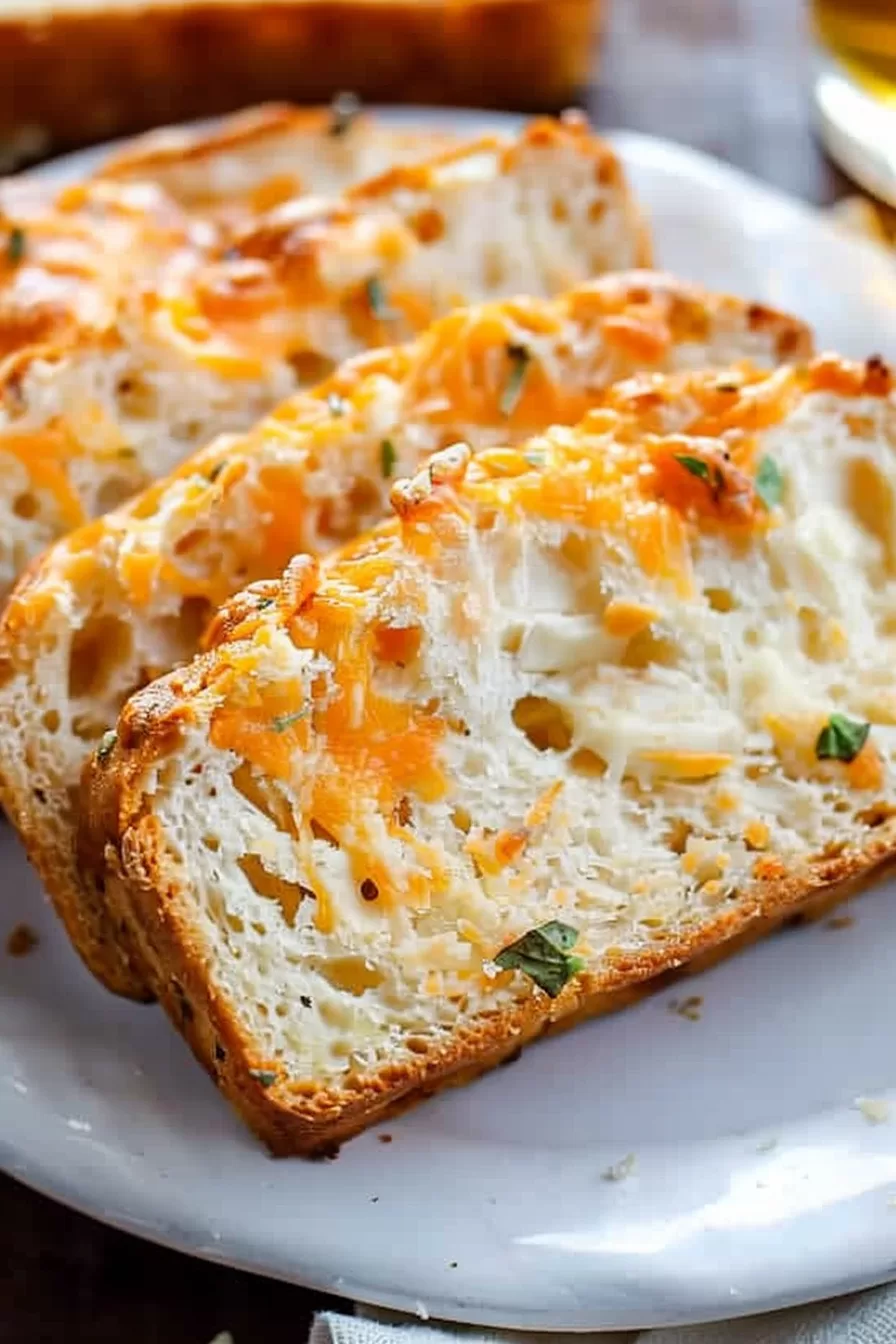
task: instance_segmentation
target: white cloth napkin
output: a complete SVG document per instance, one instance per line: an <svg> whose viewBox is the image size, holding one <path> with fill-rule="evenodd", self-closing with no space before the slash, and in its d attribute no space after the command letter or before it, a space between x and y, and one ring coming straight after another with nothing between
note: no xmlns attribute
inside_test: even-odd
<svg viewBox="0 0 896 1344"><path fill-rule="evenodd" d="M367 1313L358 1317L326 1312L315 1318L308 1344L458 1344L557 1344L563 1341L599 1344L896 1344L896 1283L872 1290L829 1301L740 1320L698 1326L663 1328L638 1332L616 1332L588 1335L566 1335L489 1330L411 1321L388 1313Z"/></svg>

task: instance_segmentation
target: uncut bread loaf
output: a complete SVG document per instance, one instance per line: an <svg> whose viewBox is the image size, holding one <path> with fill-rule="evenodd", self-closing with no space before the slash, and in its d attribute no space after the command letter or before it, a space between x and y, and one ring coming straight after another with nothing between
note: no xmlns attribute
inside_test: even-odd
<svg viewBox="0 0 896 1344"><path fill-rule="evenodd" d="M14 351L0 366L0 594L6 592L24 563L63 533L135 493L220 432L244 429L295 389L315 383L338 362L375 345L407 339L458 303L525 293L548 296L595 274L640 263L647 257L647 237L614 153L579 118L533 123L516 138L484 138L361 183L335 198L296 197L224 234L192 215L190 237L177 236L161 260L158 248L118 249L109 262L108 229L92 225L96 193L148 192L155 202L159 188L107 181L65 188L52 205L49 239L42 223L5 210L0 225L0 320L0 346ZM53 314L53 330L21 341L21 326L43 311ZM58 242L56 232L72 233L71 209L77 212L78 245ZM157 228L152 209L145 233Z"/></svg>
<svg viewBox="0 0 896 1344"><path fill-rule="evenodd" d="M296 551L324 553L375 524L387 510L392 478L413 471L425 456L461 437L477 445L514 442L552 423L574 423L607 384L638 369L722 366L746 357L764 366L808 355L812 344L804 325L765 308L705 292L660 274L638 272L593 281L554 301L523 299L460 310L436 323L414 343L357 358L313 391L295 396L245 437L219 440L126 506L61 540L21 579L0 625L0 795L83 958L108 987L136 996L150 992L137 953L78 875L73 844L78 784L85 757L112 723L128 694L197 651L200 632L219 604L250 581L278 574Z"/></svg>
<svg viewBox="0 0 896 1344"><path fill-rule="evenodd" d="M576 428L557 427L517 448L447 448L391 492L396 516L321 562L298 556L279 582L261 582L230 601L214 624L208 653L136 694L90 761L83 785L81 859L143 952L153 988L206 1067L256 1132L278 1153L318 1152L458 1075L477 1071L557 1022L605 1006L606 998L871 873L894 852L896 707L892 670L896 644L896 405L891 374L878 360L861 367L830 358L769 373L656 375L618 384Z"/></svg>

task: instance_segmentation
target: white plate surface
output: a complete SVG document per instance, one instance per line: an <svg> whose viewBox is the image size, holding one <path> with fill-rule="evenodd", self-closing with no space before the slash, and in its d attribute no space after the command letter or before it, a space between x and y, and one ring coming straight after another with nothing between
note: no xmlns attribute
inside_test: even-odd
<svg viewBox="0 0 896 1344"><path fill-rule="evenodd" d="M684 987L705 1000L699 1022L669 1012L670 993L529 1051L521 1061L464 1090L451 1091L388 1126L389 1146L374 1132L353 1140L333 1163L272 1162L245 1133L157 1010L115 1001L94 985L69 948L7 827L1 827L0 882L4 926L23 920L39 929L42 944L26 959L0 958L0 1164L22 1180L112 1224L202 1256L371 1302L446 1318L559 1331L691 1322L759 1311L896 1277L896 979L892 970L896 930L893 883L855 902L853 926L835 931L824 925L781 934ZM816 324L821 344L851 354L896 356L896 268L872 248L842 236L813 212L702 156L660 141L622 133L615 139L652 217L660 262L683 275L798 311ZM893 1120L872 1124L855 1104L858 1097L893 1099ZM632 1153L635 1160L626 1180L607 1180L604 1173Z"/></svg>

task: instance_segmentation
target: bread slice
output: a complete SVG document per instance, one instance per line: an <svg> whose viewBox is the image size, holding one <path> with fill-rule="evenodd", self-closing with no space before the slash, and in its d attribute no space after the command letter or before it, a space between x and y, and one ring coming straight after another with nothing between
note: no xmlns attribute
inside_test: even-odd
<svg viewBox="0 0 896 1344"><path fill-rule="evenodd" d="M648 254L646 236L615 156L581 119L533 123L515 139L484 138L360 184L338 198L295 198L219 242L214 228L204 243L199 224L160 261L153 208L141 214L135 191L157 202L157 188L121 185L137 214L137 244L112 250L105 221L92 231L89 223L97 193L117 190L112 182L65 189L55 206L68 233L73 202L82 239L73 257L71 241L60 255L56 215L49 224L9 222L0 239L7 261L0 279L0 312L24 312L61 309L65 336L21 344L0 369L0 593L6 592L23 563L77 523L104 512L166 472L217 433L246 428L294 389L317 382L334 364L376 344L408 338L455 304L526 292L549 295L596 273L637 264Z"/></svg>
<svg viewBox="0 0 896 1344"><path fill-rule="evenodd" d="M0 16L0 151L9 169L17 160L170 123L218 114L275 97L304 103L326 102L338 89L350 89L370 101L384 103L448 104L552 112L574 101L593 72L593 41L603 16L603 0L327 0L278 0L277 4L242 0L206 0L178 4L144 3L57 5L39 0L7 0Z"/></svg>
<svg viewBox="0 0 896 1344"><path fill-rule="evenodd" d="M574 423L606 384L640 369L724 365L746 356L763 365L808 356L812 344L803 324L769 310L705 292L660 274L637 272L591 282L555 301L517 300L459 311L437 322L415 343L358 358L314 391L294 397L243 439L219 441L123 508L61 540L34 566L17 588L0 625L0 795L84 959L109 987L135 996L147 990L137 955L79 879L73 849L77 786L85 756L115 719L125 698L151 677L192 656L214 607L252 580L277 574L297 550L323 553L376 523L387 510L390 479L415 469L424 456L462 437L478 445L516 441L552 422Z"/></svg>
<svg viewBox="0 0 896 1344"><path fill-rule="evenodd" d="M300 108L285 104L265 104L218 120L211 129L166 126L127 142L104 161L96 176L115 182L153 182L181 206L236 223L302 194L334 196L361 181L376 176L397 165L417 162L459 144L462 138L445 130L421 126L412 120L400 125L388 124L361 108L357 100L342 94L328 107Z"/></svg>
<svg viewBox="0 0 896 1344"><path fill-rule="evenodd" d="M221 1087L275 1153L317 1152L461 1071L476 1070L554 1023L603 1005L606 992L625 989L869 874L895 850L896 471L893 376L878 360L861 367L829 358L767 374L656 375L616 385L576 429L557 427L515 449L447 448L391 492L396 516L323 562L298 556L281 580L252 586L221 611L206 654L133 696L85 770L81 841L84 869L127 923L150 967L152 986Z"/></svg>

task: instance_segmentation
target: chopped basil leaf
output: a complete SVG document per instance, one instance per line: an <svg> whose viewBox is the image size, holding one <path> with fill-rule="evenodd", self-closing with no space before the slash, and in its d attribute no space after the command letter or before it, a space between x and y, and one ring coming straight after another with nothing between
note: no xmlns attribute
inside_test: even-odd
<svg viewBox="0 0 896 1344"><path fill-rule="evenodd" d="M834 759L850 763L858 756L867 741L870 731L870 723L853 720L839 713L832 713L817 739L814 752L819 760Z"/></svg>
<svg viewBox="0 0 896 1344"><path fill-rule="evenodd" d="M228 464L228 459L223 459L212 467L208 474L208 481L211 483L215 482L219 476Z"/></svg>
<svg viewBox="0 0 896 1344"><path fill-rule="evenodd" d="M117 731L113 730L109 730L103 736L96 750L96 757L99 762L104 762L111 754L114 749L118 739Z"/></svg>
<svg viewBox="0 0 896 1344"><path fill-rule="evenodd" d="M264 1088L268 1088L274 1084L277 1080L277 1075L274 1071L259 1069L251 1069L249 1074Z"/></svg>
<svg viewBox="0 0 896 1344"><path fill-rule="evenodd" d="M397 459L397 454L392 440L387 438L382 441L381 446L381 466L382 474L385 479L390 479L393 473Z"/></svg>
<svg viewBox="0 0 896 1344"><path fill-rule="evenodd" d="M526 347L516 344L508 344L507 353L512 368L500 399L499 408L503 416L510 416L516 408L522 395L525 380L532 357L530 352Z"/></svg>
<svg viewBox="0 0 896 1344"><path fill-rule="evenodd" d="M585 963L582 958L570 955L570 951L580 938L578 930L560 921L551 921L531 930L515 942L501 951L494 959L497 966L503 970L521 970L552 998L557 997L567 982L584 968Z"/></svg>
<svg viewBox="0 0 896 1344"><path fill-rule="evenodd" d="M328 409L333 417L341 417L345 414L347 407L347 403L343 397L335 393L330 393L327 398Z"/></svg>
<svg viewBox="0 0 896 1344"><path fill-rule="evenodd" d="M710 471L709 464L702 459L685 454L674 454L674 460L693 476L708 483L710 482ZM717 471L717 476L721 478L721 473Z"/></svg>
<svg viewBox="0 0 896 1344"><path fill-rule="evenodd" d="M307 716L308 712L307 706L295 712L277 716L272 720L271 725L272 729L278 733L283 733L294 724Z"/></svg>
<svg viewBox="0 0 896 1344"><path fill-rule="evenodd" d="M545 454L530 449L523 454L525 460L530 466L539 467L544 466L545 462Z"/></svg>
<svg viewBox="0 0 896 1344"><path fill-rule="evenodd" d="M755 491L767 509L771 509L780 503L783 493L784 482L781 472L773 458L769 456L764 456L759 463L755 479Z"/></svg>
<svg viewBox="0 0 896 1344"><path fill-rule="evenodd" d="M11 265L17 265L24 259L26 248L26 236L24 230L17 226L13 226L10 231L7 244L7 256Z"/></svg>
<svg viewBox="0 0 896 1344"><path fill-rule="evenodd" d="M365 289L370 309L374 316L381 321L388 321L394 319L397 315L389 305L382 281L378 276L372 276L366 281Z"/></svg>
<svg viewBox="0 0 896 1344"><path fill-rule="evenodd" d="M331 118L327 134L336 138L340 138L348 132L361 111L362 105L360 99L352 92L341 92L334 97L331 104Z"/></svg>
<svg viewBox="0 0 896 1344"><path fill-rule="evenodd" d="M257 604L257 610L264 610L274 605L274 599L270 597L260 598Z"/></svg>

